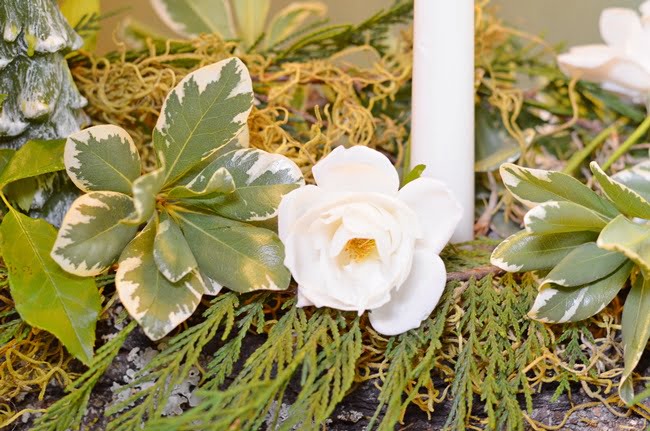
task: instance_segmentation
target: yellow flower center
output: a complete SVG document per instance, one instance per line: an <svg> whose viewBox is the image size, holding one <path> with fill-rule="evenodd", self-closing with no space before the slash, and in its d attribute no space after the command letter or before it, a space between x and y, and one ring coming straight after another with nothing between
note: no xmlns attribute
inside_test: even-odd
<svg viewBox="0 0 650 431"><path fill-rule="evenodd" d="M344 249L347 253L351 260L358 262L362 261L365 259L376 250L376 243L374 239L358 238L353 238L347 242Z"/></svg>

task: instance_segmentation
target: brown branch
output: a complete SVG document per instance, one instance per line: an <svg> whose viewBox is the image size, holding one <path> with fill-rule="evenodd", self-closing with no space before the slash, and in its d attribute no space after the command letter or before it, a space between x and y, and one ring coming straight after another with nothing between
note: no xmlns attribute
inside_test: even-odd
<svg viewBox="0 0 650 431"><path fill-rule="evenodd" d="M490 266L479 267L470 269L470 270L458 272L449 272L447 275L447 282L454 281L467 281L474 277L477 280L481 279L489 275L501 275L505 273L505 271L497 267L489 265Z"/></svg>

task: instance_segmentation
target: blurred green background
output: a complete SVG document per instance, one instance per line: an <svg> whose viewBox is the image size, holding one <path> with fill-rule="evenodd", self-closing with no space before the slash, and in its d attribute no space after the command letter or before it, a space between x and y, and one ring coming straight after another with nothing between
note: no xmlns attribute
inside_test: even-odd
<svg viewBox="0 0 650 431"><path fill-rule="evenodd" d="M565 41L568 45L600 42L597 23L600 12L604 7L621 7L636 8L643 2L639 0L492 0L491 7L505 20L518 28L544 37L549 41L555 43ZM104 12L126 8L119 16L104 21L102 32L99 37L99 51L105 51L115 47L112 34L117 22L126 15L132 15L146 24L163 32L164 26L153 13L148 0L102 0ZM357 22L379 9L390 4L393 0L324 0L329 8L332 19L335 23ZM291 0L273 0L273 6L276 10L291 2Z"/></svg>

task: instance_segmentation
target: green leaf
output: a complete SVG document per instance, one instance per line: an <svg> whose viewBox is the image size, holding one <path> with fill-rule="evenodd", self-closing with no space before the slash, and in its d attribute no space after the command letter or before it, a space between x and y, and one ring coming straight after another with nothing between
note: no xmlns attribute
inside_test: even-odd
<svg viewBox="0 0 650 431"><path fill-rule="evenodd" d="M93 192L77 198L64 218L61 228L51 253L52 258L64 269L73 274L83 276L94 276L100 274L111 266L137 231L137 226L120 222L134 211L133 201L129 196L114 192Z"/></svg>
<svg viewBox="0 0 650 431"><path fill-rule="evenodd" d="M273 290L283 290L288 287L290 279L289 271L284 267L284 248L276 234L269 230L255 227L216 216L185 212L176 214L185 237L199 265L201 272L219 284L239 292L246 292L264 289Z"/></svg>
<svg viewBox="0 0 650 431"><path fill-rule="evenodd" d="M51 141L43 140L33 140L28 142L22 147L11 157L0 175L0 188L1 188L12 182L48 173L59 171L65 169L63 162L63 153L65 144L65 140L55 140ZM2 158L4 162L9 157L9 153L5 153Z"/></svg>
<svg viewBox="0 0 650 431"><path fill-rule="evenodd" d="M144 175L136 179L133 183L133 187L132 192L133 196L134 212L121 222L123 223L139 225L150 219L155 210L157 194L162 187L162 183L164 176L164 169L160 168Z"/></svg>
<svg viewBox="0 0 650 431"><path fill-rule="evenodd" d="M238 58L231 58L202 68L186 76L167 97L153 134L153 143L160 160L164 160L166 168L164 185L172 185L195 165L228 143L242 131L252 107L253 94L251 78L244 64Z"/></svg>
<svg viewBox="0 0 650 431"><path fill-rule="evenodd" d="M623 311L622 320L622 335L624 350L624 368L619 389L619 395L624 402L630 403L634 396L634 390L631 376L641 357L648 343L650 336L650 282L644 277L639 276L633 284L631 289L627 297Z"/></svg>
<svg viewBox="0 0 650 431"><path fill-rule="evenodd" d="M101 307L101 299L93 280L76 277L63 271L51 258L49 254L56 237L56 229L42 220L35 220L12 210L4 218L0 228L3 256L8 270L11 293L20 316L29 324L54 334L65 346L70 353L86 365L91 363L95 338L95 326Z"/></svg>
<svg viewBox="0 0 650 431"><path fill-rule="evenodd" d="M634 167L618 172L610 177L617 182L624 185L638 194L647 201L650 201L650 161L645 161L634 166Z"/></svg>
<svg viewBox="0 0 650 431"><path fill-rule="evenodd" d="M187 242L184 237L180 228L166 213L160 215L160 220L154 242L153 255L159 271L172 283L177 283L188 274L196 269L198 265Z"/></svg>
<svg viewBox="0 0 650 431"><path fill-rule="evenodd" d="M201 201L200 205L208 208L217 214L235 220L245 222L261 222L276 218L279 205L284 195L304 184L304 179L300 170L294 162L281 155L269 153L256 149L243 149L228 153L218 158L205 169L209 172L225 168L231 173L236 188L234 192L226 195L219 195L209 200Z"/></svg>
<svg viewBox="0 0 650 431"><path fill-rule="evenodd" d="M604 250L598 247L595 242L589 242L577 247L558 263L545 278L541 285L552 284L567 287L584 285L603 278L611 274L627 260L626 256L620 253L612 251Z"/></svg>
<svg viewBox="0 0 650 431"><path fill-rule="evenodd" d="M153 340L158 340L166 335L181 323L191 316L198 305L203 291L202 281L193 273L177 283L172 283L159 272L153 256L153 251L156 233L155 223L151 223L128 244L120 258L115 280L118 293L122 303L129 313L141 326L146 335Z"/></svg>
<svg viewBox="0 0 650 431"><path fill-rule="evenodd" d="M223 167L214 169L212 165L208 165L207 167L192 178L188 178L187 183L175 187L168 192L168 197L172 199L203 198L209 198L211 195L232 193L236 188L235 183L229 171Z"/></svg>
<svg viewBox="0 0 650 431"><path fill-rule="evenodd" d="M550 233L572 232L589 230L599 232L604 228L609 220L600 214L583 206L567 201L549 201L533 208L525 215L524 220L527 232L537 234Z"/></svg>
<svg viewBox="0 0 650 431"><path fill-rule="evenodd" d="M614 299L627 280L634 264L628 261L606 277L590 283L576 287L567 287L549 283L542 285L540 291L530 312L529 317L546 323L557 323L574 322L586 319L598 313ZM582 267L583 271L587 268Z"/></svg>
<svg viewBox="0 0 650 431"><path fill-rule="evenodd" d="M638 224L633 222L621 215L609 223L603 230L598 238L597 245L604 250L615 251L622 253L641 267L646 274L650 274L650 226L646 224Z"/></svg>
<svg viewBox="0 0 650 431"><path fill-rule="evenodd" d="M597 237L596 233L588 231L538 235L530 234L524 230L502 241L493 252L491 258L492 264L508 272L528 271L549 269L555 266L567 255L577 247L587 242L594 241Z"/></svg>
<svg viewBox="0 0 650 431"><path fill-rule="evenodd" d="M503 125L503 121L498 111L487 103L483 103L476 106L475 112L476 120L475 155L476 153L475 172L491 172L497 170L504 163L516 161L520 157L521 151L519 143L513 138Z"/></svg>
<svg viewBox="0 0 650 431"><path fill-rule="evenodd" d="M425 170L426 169L426 165L422 164L420 164L416 166L409 172L404 177L402 183L402 187L415 180L420 178Z"/></svg>
<svg viewBox="0 0 650 431"><path fill-rule="evenodd" d="M238 28L239 32L239 37L243 42L246 47L252 47L264 31L265 26L270 6L270 0L232 0Z"/></svg>
<svg viewBox="0 0 650 431"><path fill-rule="evenodd" d="M620 212L632 217L638 217L646 219L650 219L650 202L646 201L643 197L628 187L616 181L605 174L596 162L591 162L590 166L591 170L606 196L608 197Z"/></svg>
<svg viewBox="0 0 650 431"><path fill-rule="evenodd" d="M140 158L136 147L130 135L122 128L111 125L103 125L89 128L76 133L69 136L66 142L64 155L65 167L70 177L77 187L85 192L96 191L112 191L130 195L132 189L133 181L140 176L141 167Z"/></svg>
<svg viewBox="0 0 650 431"><path fill-rule="evenodd" d="M324 3L317 1L311 1L307 2L299 2L291 3L274 15L268 28L266 40L266 47L270 48L284 41L300 29L301 26L309 19L313 17L324 17L327 12L327 7Z"/></svg>
<svg viewBox="0 0 650 431"><path fill-rule="evenodd" d="M571 176L558 172L524 168L508 163L501 166L500 173L505 186L519 201L530 207L550 201L569 201L593 210L608 217L614 217L619 214L614 207L607 201L598 196L595 192Z"/></svg>
<svg viewBox="0 0 650 431"><path fill-rule="evenodd" d="M165 24L178 34L185 37L193 38L202 33L217 33L227 39L232 39L234 35L231 12L228 0L151 0L151 4L155 11Z"/></svg>

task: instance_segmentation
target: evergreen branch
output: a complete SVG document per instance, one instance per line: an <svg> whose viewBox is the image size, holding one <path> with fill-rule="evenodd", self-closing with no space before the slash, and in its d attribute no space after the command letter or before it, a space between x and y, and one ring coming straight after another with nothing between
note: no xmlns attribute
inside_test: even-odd
<svg viewBox="0 0 650 431"><path fill-rule="evenodd" d="M117 355L127 337L137 325L133 320L109 341L97 351L91 367L80 377L66 388L69 393L49 407L47 411L35 421L32 431L64 431L77 428L81 425L93 388Z"/></svg>
<svg viewBox="0 0 650 431"><path fill-rule="evenodd" d="M129 431L138 428L144 423L152 420L161 416L167 404L168 399L175 387L188 378L191 370L198 362L199 356L206 344L212 340L220 327L224 325L223 340L227 337L233 326L237 307L239 303L237 295L233 293L220 295L213 301L210 307L204 314L204 319L201 323L183 331L171 339L166 349L158 353L146 367L139 371L134 380L121 390L129 390L135 386L144 386L146 387L106 410L106 415L113 415L124 410L108 424L108 430Z"/></svg>

